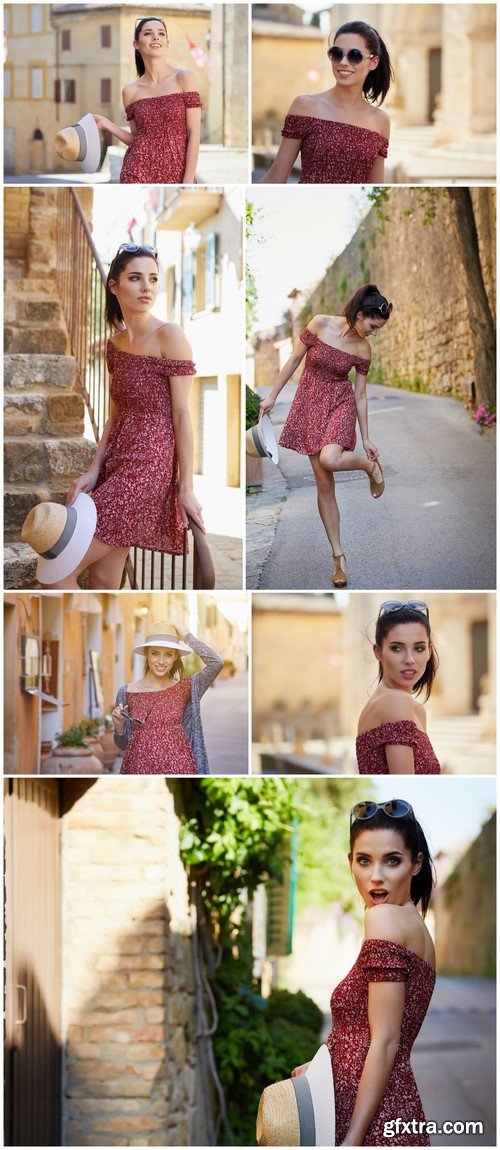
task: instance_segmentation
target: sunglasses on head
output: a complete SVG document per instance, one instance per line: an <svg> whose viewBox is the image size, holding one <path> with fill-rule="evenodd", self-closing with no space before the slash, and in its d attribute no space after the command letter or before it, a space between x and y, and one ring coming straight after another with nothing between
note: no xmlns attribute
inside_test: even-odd
<svg viewBox="0 0 500 1150"><path fill-rule="evenodd" d="M344 58L353 66L357 66L365 59L369 59L376 58L376 53L364 54L359 49L355 48L350 49L346 54L337 44L328 49L327 54L331 61L337 63L341 63Z"/></svg>
<svg viewBox="0 0 500 1150"><path fill-rule="evenodd" d="M362 801L354 805L350 813L350 828L352 828L353 821L367 821L374 817L378 810L383 810L387 816L397 819L404 818L409 816L415 818L413 809L409 803L404 800L394 799L383 803L377 803L373 801Z"/></svg>
<svg viewBox="0 0 500 1150"><path fill-rule="evenodd" d="M378 618L380 618L387 614L396 612L406 607L419 612L424 615L429 619L429 610L428 606L424 601L418 600L410 600L405 603L400 601L390 600L382 603L379 610Z"/></svg>
<svg viewBox="0 0 500 1150"><path fill-rule="evenodd" d="M118 257L118 256L124 252L130 253L143 252L152 256L156 261L158 258L158 252L156 248L150 245L144 244L123 243L119 248L113 260L113 263Z"/></svg>
<svg viewBox="0 0 500 1150"><path fill-rule="evenodd" d="M136 32L138 27L141 23L147 24L149 21L160 22L166 32L166 26L164 21L162 18L151 16L146 17L141 17L136 19L135 28Z"/></svg>

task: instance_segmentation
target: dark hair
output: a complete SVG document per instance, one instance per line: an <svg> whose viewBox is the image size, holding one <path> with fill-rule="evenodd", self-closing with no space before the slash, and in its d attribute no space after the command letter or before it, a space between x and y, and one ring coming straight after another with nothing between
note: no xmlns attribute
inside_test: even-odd
<svg viewBox="0 0 500 1150"><path fill-rule="evenodd" d="M357 316L360 311L366 317L388 320L392 312L393 306L379 291L376 285L368 284L358 289L345 305L342 314L347 320L349 327L354 328Z"/></svg>
<svg viewBox="0 0 500 1150"><path fill-rule="evenodd" d="M140 32L145 24L154 21L160 22L163 26L167 35L167 42L168 40L168 31L165 23L163 19L155 16L141 18L136 25L134 33L134 41L136 41ZM140 52L135 48L135 61L137 73L139 77L145 74L145 66Z"/></svg>
<svg viewBox="0 0 500 1150"><path fill-rule="evenodd" d="M381 646L383 641L394 627L400 624L417 623L424 626L429 641L432 645L431 654L426 666L424 673L412 688L412 693L417 695L425 688L425 702L430 696L435 676L439 665L439 661L431 631L429 620L424 613L405 605L397 611L387 612L377 619L375 635L375 642L377 646ZM382 679L383 675L382 668L379 664L379 683Z"/></svg>
<svg viewBox="0 0 500 1150"><path fill-rule="evenodd" d="M357 837L365 830L375 831L381 829L389 829L399 834L410 853L414 862L420 852L423 856L420 872L412 877L410 889L410 896L416 907L420 902L423 918L426 915L435 881L435 872L433 862L423 830L412 813L397 819L386 814L384 810L379 808L369 820L353 819L350 834L350 856L352 854Z"/></svg>
<svg viewBox="0 0 500 1150"><path fill-rule="evenodd" d="M123 315L117 297L112 292L109 286L111 280L116 281L129 262L137 258L148 257L155 260L158 267L158 262L155 258L150 248L138 245L137 250L133 251L122 250L112 260L108 273L105 292L105 318L110 327L119 330L123 320Z"/></svg>
<svg viewBox="0 0 500 1150"><path fill-rule="evenodd" d="M390 85L394 80L394 75L388 50L380 35L373 27L362 21L350 21L340 26L335 33L332 40L332 45L341 34L353 34L361 36L364 40L369 52L379 57L379 62L376 68L370 71L366 77L363 86L363 93L369 102L382 104L388 92Z"/></svg>

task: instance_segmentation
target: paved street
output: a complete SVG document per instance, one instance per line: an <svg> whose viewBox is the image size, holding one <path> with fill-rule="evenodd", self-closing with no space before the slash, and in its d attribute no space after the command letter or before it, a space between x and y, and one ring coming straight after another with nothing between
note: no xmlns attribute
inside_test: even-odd
<svg viewBox="0 0 500 1150"><path fill-rule="evenodd" d="M350 589L490 589L495 587L495 437L489 431L481 435L469 414L456 400L368 385L370 437L378 447L386 478L386 490L379 501L370 498L367 477L360 471L336 476L336 492L341 515L343 548L346 554ZM247 587L254 589L331 589L331 553L317 509L315 485L308 458L281 448L279 469L269 461L264 462L265 492L247 498ZM285 401L275 407L272 419L278 438L296 389L288 385L282 393Z"/></svg>
<svg viewBox="0 0 500 1150"><path fill-rule="evenodd" d="M430 1135L431 1146L446 1146L450 1148L474 1146L495 1147L495 982L487 979L438 977L430 1008L421 1031L414 1045L411 1061L427 1121L435 1121L439 1128L443 1122L483 1122L484 1135ZM325 1015L324 1041L331 1027L331 1015ZM395 1117L398 1112L395 1098Z"/></svg>
<svg viewBox="0 0 500 1150"><path fill-rule="evenodd" d="M203 697L201 705L203 726L211 774L232 775L248 773L248 674L240 673L230 679L222 680L218 679Z"/></svg>

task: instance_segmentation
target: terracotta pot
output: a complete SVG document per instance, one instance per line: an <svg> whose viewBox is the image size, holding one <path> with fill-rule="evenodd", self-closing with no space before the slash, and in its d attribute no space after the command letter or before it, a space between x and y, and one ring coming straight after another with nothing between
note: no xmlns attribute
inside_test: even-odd
<svg viewBox="0 0 500 1150"><path fill-rule="evenodd" d="M263 459L260 457L254 457L246 455L246 486L253 491L257 491L262 490L264 480Z"/></svg>
<svg viewBox="0 0 500 1150"><path fill-rule="evenodd" d="M90 748L84 747L58 747L51 756L45 758L41 764L41 770L43 774L70 775L97 775L103 773L103 767L101 762L92 752Z"/></svg>
<svg viewBox="0 0 500 1150"><path fill-rule="evenodd" d="M50 755L52 751L53 742L52 738L47 740L42 740L41 745L40 752L42 756Z"/></svg>
<svg viewBox="0 0 500 1150"><path fill-rule="evenodd" d="M102 737L96 738L89 736L86 740L92 753L99 759L101 763L104 763L104 753L102 745Z"/></svg>

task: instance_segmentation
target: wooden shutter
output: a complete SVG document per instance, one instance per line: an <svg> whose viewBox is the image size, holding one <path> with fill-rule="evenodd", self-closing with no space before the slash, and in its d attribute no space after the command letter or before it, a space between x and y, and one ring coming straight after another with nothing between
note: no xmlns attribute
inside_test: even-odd
<svg viewBox="0 0 500 1150"><path fill-rule="evenodd" d="M183 318L189 318L193 315L194 295L194 279L193 256L191 252L185 251L183 258L182 300L182 304Z"/></svg>

